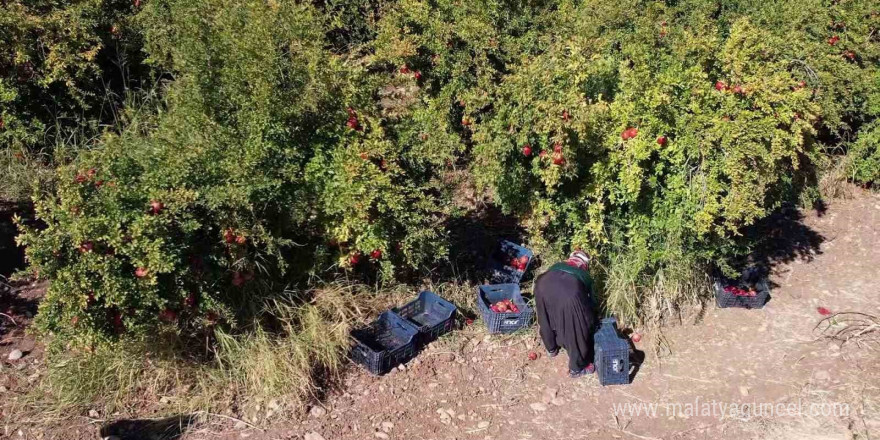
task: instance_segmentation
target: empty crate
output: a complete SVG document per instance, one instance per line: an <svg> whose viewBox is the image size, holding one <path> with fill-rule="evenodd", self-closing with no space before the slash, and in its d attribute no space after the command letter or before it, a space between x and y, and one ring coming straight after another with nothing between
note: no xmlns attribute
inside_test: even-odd
<svg viewBox="0 0 880 440"><path fill-rule="evenodd" d="M352 353L352 359L363 366L373 374L378 375L384 374L394 367L409 360L415 355L419 332L418 328L403 318L391 311L386 311L368 326L351 332L354 342Z"/></svg>
<svg viewBox="0 0 880 440"><path fill-rule="evenodd" d="M496 284L513 283L519 283L523 277L533 257L533 253L526 248L509 241L502 241L498 249L492 254L490 264L490 278L491 282Z"/></svg>
<svg viewBox="0 0 880 440"><path fill-rule="evenodd" d="M417 299L399 308L394 310L398 315L406 319L418 328L421 335L421 342L428 342L436 339L443 334L453 329L454 322L454 316L457 309L454 305L430 291L421 291Z"/></svg>
<svg viewBox="0 0 880 440"><path fill-rule="evenodd" d="M615 318L604 318L594 337L595 360L594 362L600 383L604 386L606 385L625 384L629 383L630 366L629 359L629 344L627 340L619 335L617 331L617 322Z"/></svg>
<svg viewBox="0 0 880 440"><path fill-rule="evenodd" d="M477 305L490 333L511 333L529 326L534 315L533 311L522 298L518 284L495 284L479 286L477 297ZM511 300L518 308L519 312L495 312L490 309L491 305L506 299Z"/></svg>

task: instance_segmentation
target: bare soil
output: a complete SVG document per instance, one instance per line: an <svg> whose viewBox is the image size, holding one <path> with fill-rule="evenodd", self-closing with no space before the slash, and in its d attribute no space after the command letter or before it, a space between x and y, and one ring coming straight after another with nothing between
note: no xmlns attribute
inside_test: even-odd
<svg viewBox="0 0 880 440"><path fill-rule="evenodd" d="M512 336L487 335L479 321L430 345L403 369L378 378L352 366L336 389L328 390L316 406L322 408L293 419L282 418L231 420L222 416L204 417L181 435L186 439L304 439L308 440L383 439L619 439L866 439L880 435L880 346L870 334L841 345L823 337L814 327L824 318L816 310L821 306L836 312L856 311L880 317L880 195L855 189L852 199L832 201L823 213L805 212L800 224L813 238L794 255L773 259L772 298L761 310L717 309L711 303L680 323L645 335L634 347L643 360L630 385L602 387L595 376L579 379L567 378L565 353L555 358L546 357L534 331ZM35 426L21 427L4 415L5 434L13 438L98 438L99 424L81 416L68 420L64 428ZM784 408L783 414L758 414L740 409L716 416L701 414L701 403L730 405L773 404L774 409ZM10 332L0 350L4 370L19 367L5 359L10 347L31 343L26 336ZM629 414L623 404L657 404L656 413ZM535 362L528 359L532 350L542 355ZM675 415L666 410L681 408Z"/></svg>

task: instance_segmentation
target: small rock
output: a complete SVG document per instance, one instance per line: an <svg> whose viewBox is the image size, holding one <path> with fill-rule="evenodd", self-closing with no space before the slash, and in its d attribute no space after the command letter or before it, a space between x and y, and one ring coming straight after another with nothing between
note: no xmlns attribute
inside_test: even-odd
<svg viewBox="0 0 880 440"><path fill-rule="evenodd" d="M234 426L234 429L241 430L243 430L247 428L248 426L248 424L243 421L237 421ZM308 436L305 437L308 438Z"/></svg>
<svg viewBox="0 0 880 440"><path fill-rule="evenodd" d="M306 434L305 433L304 440L325 440L323 436L315 432L310 432Z"/></svg>
<svg viewBox="0 0 880 440"><path fill-rule="evenodd" d="M832 378L831 377L829 372L825 370L818 370L814 375L815 379L823 382L828 381Z"/></svg>
<svg viewBox="0 0 880 440"><path fill-rule="evenodd" d="M16 361L22 358L23 357L23 353L20 349L15 349L10 352L8 356L8 360L12 361Z"/></svg>
<svg viewBox="0 0 880 440"><path fill-rule="evenodd" d="M485 429L489 427L490 426L490 422L486 421L482 421L478 423L477 428L480 429Z"/></svg>
<svg viewBox="0 0 880 440"><path fill-rule="evenodd" d="M391 431L394 427L394 423L386 421L381 423L381 428L383 432L387 433Z"/></svg>
<svg viewBox="0 0 880 440"><path fill-rule="evenodd" d="M398 367L398 370L402 372L405 372L406 370L406 366L404 364L400 364Z"/></svg>
<svg viewBox="0 0 880 440"><path fill-rule="evenodd" d="M88 412L88 416L93 419L96 419L100 417L100 414L94 409L90 409Z"/></svg>
<svg viewBox="0 0 880 440"><path fill-rule="evenodd" d="M739 390L741 395L744 396L748 396L750 388L746 386L739 386Z"/></svg>
<svg viewBox="0 0 880 440"><path fill-rule="evenodd" d="M449 353L445 356L445 360L448 362L451 362L455 360L456 358L455 354L453 353Z"/></svg>
<svg viewBox="0 0 880 440"><path fill-rule="evenodd" d="M542 395L542 402L546 404L546 403L550 403L552 400L556 398L558 393L558 389L554 388L549 388L545 389Z"/></svg>
<svg viewBox="0 0 880 440"><path fill-rule="evenodd" d="M326 410L322 407L318 406L314 406L310 409L309 413L311 417L315 418L319 418L323 417L326 413Z"/></svg>
<svg viewBox="0 0 880 440"><path fill-rule="evenodd" d="M459 414L457 417L457 419L461 421L465 421L466 419L466 418L465 414Z"/></svg>
<svg viewBox="0 0 880 440"><path fill-rule="evenodd" d="M539 402L535 402L530 405L531 409L537 412L542 412L547 410L547 406L544 404Z"/></svg>
<svg viewBox="0 0 880 440"><path fill-rule="evenodd" d="M554 398L550 403L555 406L562 406L565 404L565 400L561 398L557 397L558 398Z"/></svg>
<svg viewBox="0 0 880 440"><path fill-rule="evenodd" d="M374 433L374 435L375 437L381 439L386 440L390 438L389 435L383 432L379 431L378 431Z"/></svg>
<svg viewBox="0 0 880 440"><path fill-rule="evenodd" d="M431 383L429 383L428 386L429 389L434 389L438 387L439 387L439 383L433 382Z"/></svg>
<svg viewBox="0 0 880 440"><path fill-rule="evenodd" d="M6 387L4 386L0 386L0 393L4 393L8 391Z"/></svg>

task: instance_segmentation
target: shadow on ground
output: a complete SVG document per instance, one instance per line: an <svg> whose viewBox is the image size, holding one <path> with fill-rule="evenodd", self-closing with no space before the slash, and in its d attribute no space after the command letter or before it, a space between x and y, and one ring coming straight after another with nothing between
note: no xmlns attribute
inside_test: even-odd
<svg viewBox="0 0 880 440"><path fill-rule="evenodd" d="M789 263L796 260L807 262L812 261L815 256L822 253L821 246L825 241L824 237L803 223L804 215L793 206L788 205L783 207L743 231L743 239L752 244L752 251L749 255L734 262L735 268L756 267L762 271L762 275L767 276L776 266ZM818 210L820 215L824 206Z"/></svg>
<svg viewBox="0 0 880 440"><path fill-rule="evenodd" d="M33 206L27 203L0 202L0 276L7 278L15 272L25 267L24 254L24 249L18 246L15 241L18 231L14 221L14 216L17 214L26 221L32 221L34 215Z"/></svg>
<svg viewBox="0 0 880 440"><path fill-rule="evenodd" d="M174 440L180 438L195 421L195 415L182 415L159 419L140 419L120 420L109 423L101 427L100 433L101 437L107 437L114 436L121 440Z"/></svg>
<svg viewBox="0 0 880 440"><path fill-rule="evenodd" d="M506 240L519 244L523 244L524 236L524 230L519 226L515 217L505 214L497 207L493 205L488 205L482 209L471 211L468 215L450 220L446 226L450 234L449 263L431 274L434 279L452 279L475 284L482 284L488 277L487 269L491 255L496 252L501 241Z"/></svg>

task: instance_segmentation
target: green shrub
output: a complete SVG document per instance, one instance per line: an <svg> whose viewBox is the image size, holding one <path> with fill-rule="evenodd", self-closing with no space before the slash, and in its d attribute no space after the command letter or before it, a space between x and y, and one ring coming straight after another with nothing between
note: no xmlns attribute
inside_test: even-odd
<svg viewBox="0 0 880 440"><path fill-rule="evenodd" d="M352 0L313 5L287 2L150 0L129 23L149 65L169 78L158 92L162 103L124 109L117 127L58 170L58 189L38 196L37 209L46 229L27 229L21 240L34 270L53 281L39 317L42 330L95 342L121 332L148 333L160 325L183 332L201 331L219 321L234 324L247 316L245 305L282 286L343 268L369 280L385 280L443 259L447 251L446 222L480 207L457 203L451 177L466 170L495 203L525 226L530 244L548 260L575 246L597 253L608 310L629 319L665 313L696 297L711 264L723 267L754 244L739 234L785 202L813 196L814 163L861 131L851 151L873 158L878 89L877 16L868 0L827 3L820 1L535 1L477 2L402 0L389 4Z"/></svg>
<svg viewBox="0 0 880 440"><path fill-rule="evenodd" d="M853 180L864 183L873 183L880 182L880 121L875 121L862 128L857 139L848 153L851 158L849 174Z"/></svg>
<svg viewBox="0 0 880 440"><path fill-rule="evenodd" d="M396 78L373 74L325 49L324 17L308 5L229 1L199 2L150 1L137 18L149 55L148 62L168 70L174 78L157 110L133 108L122 116L125 125L118 134L107 132L95 148L80 152L74 161L58 168L58 190L38 196L35 207L46 229L26 228L20 239L34 272L52 281L38 319L42 331L91 343L124 333L147 334L160 326L185 333L201 331L219 322L233 324L248 316L244 305L262 302L261 296L309 273L321 274L334 265L370 271L377 269L387 280L399 266L410 267L444 256L443 221L447 208L438 200L442 191L430 170L453 157L454 150L421 155L416 144L431 122L406 119L382 125L381 109L369 99L375 90L395 84ZM439 132L431 142L443 145Z"/></svg>
<svg viewBox="0 0 880 440"><path fill-rule="evenodd" d="M0 56L0 149L15 155L21 161L34 165L54 166L56 144L68 142L71 137L90 138L101 130L100 125L114 122L116 108L121 106L130 90L148 87L152 84L151 73L143 66L138 32L131 27L130 19L139 9L140 1L108 0L78 0L56 1L34 0L13 0L4 3L0 21L0 39L5 44ZM25 175L13 175L6 178L0 196L10 199L21 199L33 182Z"/></svg>
<svg viewBox="0 0 880 440"><path fill-rule="evenodd" d="M644 313L639 309L662 275L676 274L674 284L698 289L700 276L675 266L686 263L698 273L713 263L729 270L728 260L747 251L752 243L739 237L742 229L767 215L783 202L809 197L814 161L863 123L877 116L870 108L871 96L877 94L877 15L871 2L718 2L698 0L677 2L470 2L405 0L381 19L375 45L378 60L418 69L432 82L427 98L457 126L468 154L472 152L471 173L494 194L495 203L524 221L531 244L549 258L575 246L590 249L603 259L609 311L632 319ZM682 298L677 287L667 289L663 303L675 305Z"/></svg>

